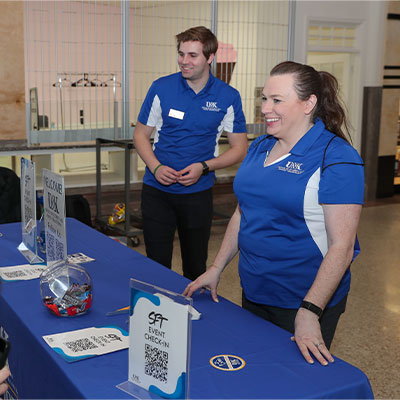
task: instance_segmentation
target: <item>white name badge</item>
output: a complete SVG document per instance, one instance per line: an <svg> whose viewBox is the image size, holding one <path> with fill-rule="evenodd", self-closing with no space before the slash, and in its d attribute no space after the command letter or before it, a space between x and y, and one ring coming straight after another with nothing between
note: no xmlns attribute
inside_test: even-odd
<svg viewBox="0 0 400 400"><path fill-rule="evenodd" d="M171 108L168 115L170 117L176 118L182 120L183 120L184 116L185 113L181 111L176 110Z"/></svg>

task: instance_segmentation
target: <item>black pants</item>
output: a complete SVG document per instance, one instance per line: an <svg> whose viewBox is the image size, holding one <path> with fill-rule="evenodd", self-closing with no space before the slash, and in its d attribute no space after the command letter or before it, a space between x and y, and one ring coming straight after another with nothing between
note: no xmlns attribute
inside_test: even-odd
<svg viewBox="0 0 400 400"><path fill-rule="evenodd" d="M143 232L147 256L165 266L171 268L174 235L177 228L180 241L183 273L185 277L194 280L205 271L208 253L208 243L210 235L213 208L212 189L200 192L188 194L173 194L161 191L151 186L143 184L142 195L142 204Z"/></svg>
<svg viewBox="0 0 400 400"><path fill-rule="evenodd" d="M266 320L267 320L284 329L294 334L294 322L298 309L286 309L254 303L248 300L242 292L242 307ZM329 349L331 345L339 319L342 313L345 311L347 299L347 294L337 305L325 309L321 318L320 319L321 331L326 347Z"/></svg>

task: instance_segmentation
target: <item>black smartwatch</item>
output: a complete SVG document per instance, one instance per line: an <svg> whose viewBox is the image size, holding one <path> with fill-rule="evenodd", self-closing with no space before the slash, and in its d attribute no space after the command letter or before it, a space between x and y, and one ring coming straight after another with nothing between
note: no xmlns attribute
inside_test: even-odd
<svg viewBox="0 0 400 400"><path fill-rule="evenodd" d="M203 167L202 175L204 176L205 175L209 174L209 166L205 163L207 162L201 161L201 163Z"/></svg>
<svg viewBox="0 0 400 400"><path fill-rule="evenodd" d="M316 314L318 317L319 318L322 316L323 310L319 307L312 303L307 301L302 301L301 305L299 306L302 308L304 308Z"/></svg>

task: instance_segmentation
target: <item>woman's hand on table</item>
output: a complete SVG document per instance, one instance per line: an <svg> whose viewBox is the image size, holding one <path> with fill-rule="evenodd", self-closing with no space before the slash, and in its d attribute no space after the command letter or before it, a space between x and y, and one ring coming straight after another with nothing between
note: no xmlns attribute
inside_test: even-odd
<svg viewBox="0 0 400 400"><path fill-rule="evenodd" d="M213 264L207 269L207 271L201 275L194 281L187 285L183 293L184 296L191 297L193 293L200 289L201 289L201 293L204 293L206 287L210 290L212 299L216 302L219 302L217 295L217 288L220 278L221 273L222 271Z"/></svg>
<svg viewBox="0 0 400 400"><path fill-rule="evenodd" d="M305 309L300 308L297 313L295 320L295 334L291 339L296 342L299 349L307 362L313 365L314 361L311 354L323 365L328 365L328 362L334 362L332 355L326 347L322 335L319 320L317 315Z"/></svg>

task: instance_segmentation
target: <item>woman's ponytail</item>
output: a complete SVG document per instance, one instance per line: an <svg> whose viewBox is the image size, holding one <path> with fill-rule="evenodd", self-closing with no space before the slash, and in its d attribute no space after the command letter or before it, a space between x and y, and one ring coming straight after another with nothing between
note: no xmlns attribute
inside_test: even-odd
<svg viewBox="0 0 400 400"><path fill-rule="evenodd" d="M324 71L320 71L319 74L321 81L321 90L316 109L314 113L314 118L320 118L324 123L327 129L338 136L342 137L344 140L348 141L346 134L350 137L349 128L349 123L346 116L345 107L341 101L339 95L339 87L337 79L329 73Z"/></svg>

